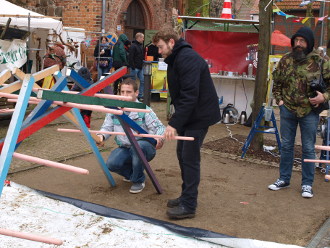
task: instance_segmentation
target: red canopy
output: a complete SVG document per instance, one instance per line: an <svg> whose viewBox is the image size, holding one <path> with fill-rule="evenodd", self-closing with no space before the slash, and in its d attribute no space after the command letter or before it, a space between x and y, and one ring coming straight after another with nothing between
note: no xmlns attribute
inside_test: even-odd
<svg viewBox="0 0 330 248"><path fill-rule="evenodd" d="M291 39L283 34L278 30L274 30L271 36L271 45L284 46L291 47Z"/></svg>

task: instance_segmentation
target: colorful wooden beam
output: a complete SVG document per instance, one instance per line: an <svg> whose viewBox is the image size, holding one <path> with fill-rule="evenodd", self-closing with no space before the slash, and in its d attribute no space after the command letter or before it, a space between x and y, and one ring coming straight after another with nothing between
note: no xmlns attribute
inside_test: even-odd
<svg viewBox="0 0 330 248"><path fill-rule="evenodd" d="M56 92L47 90L39 89L37 94L37 98L45 100L59 101L76 103L81 104L98 105L105 106L110 107L108 106L115 107L125 107L134 108L145 109L146 105L142 103L137 102L125 101L109 99L94 97L90 96L86 96L78 94L69 94L60 92Z"/></svg>
<svg viewBox="0 0 330 248"><path fill-rule="evenodd" d="M315 149L323 150L330 151L330 146L327 146L315 145Z"/></svg>
<svg viewBox="0 0 330 248"><path fill-rule="evenodd" d="M114 180L97 146L90 133L89 131L88 133L88 129L84 122L80 113L77 109L72 109L72 111L74 115L78 121L81 129L90 145L95 156L100 166L110 185L114 187L116 185Z"/></svg>
<svg viewBox="0 0 330 248"><path fill-rule="evenodd" d="M52 66L41 71L37 72L32 75L34 77L35 81L36 82L43 79L48 76L51 75L55 74L56 72L60 71L59 66L60 65L56 65Z"/></svg>
<svg viewBox="0 0 330 248"><path fill-rule="evenodd" d="M12 72L15 77L21 81L23 81L25 77L25 73L18 68L14 68L14 70Z"/></svg>
<svg viewBox="0 0 330 248"><path fill-rule="evenodd" d="M147 173L155 188L157 192L157 193L161 194L163 191L158 181L149 164L135 138L133 134L130 126L119 116L116 117L119 119L119 120L133 148L138 156L142 162Z"/></svg>
<svg viewBox="0 0 330 248"><path fill-rule="evenodd" d="M117 100L128 101L132 101L132 97L128 96L115 95L107 94L97 93L93 95L95 97L111 99ZM73 94L78 94L81 92L77 91L61 91L62 93ZM40 88L33 88L33 91L37 93L39 89ZM43 89L46 90L48 89Z"/></svg>
<svg viewBox="0 0 330 248"><path fill-rule="evenodd" d="M2 235L9 236L17 238L29 240L39 242L50 244L58 245L62 245L63 243L63 241L58 239L50 238L33 234L25 233L12 230L11 230L0 228L0 234Z"/></svg>
<svg viewBox="0 0 330 248"><path fill-rule="evenodd" d="M102 107L104 106L95 105L79 104L67 102L54 101L53 104L66 107L75 108L80 109L93 111L97 112L108 113L116 115L120 115L124 113L123 112L122 110L108 108ZM30 97L29 103L32 104L38 104L43 100L37 99L32 98L34 97ZM12 98L11 97L10 102L16 102L18 101L14 98ZM3 93L0 92L0 97ZM17 95L12 95L15 96Z"/></svg>
<svg viewBox="0 0 330 248"><path fill-rule="evenodd" d="M25 116L29 98L32 91L33 86L34 82L34 78L29 75L25 75L16 106L10 122L5 140L1 142L2 148L0 159L0 196L1 196L5 180L7 176L12 159L13 155L22 125L24 116Z"/></svg>
<svg viewBox="0 0 330 248"><path fill-rule="evenodd" d="M70 78L82 89L88 88L90 85L90 83L88 82L82 77L74 70L68 69L66 73L66 76Z"/></svg>
<svg viewBox="0 0 330 248"><path fill-rule="evenodd" d="M12 75L10 70L6 69L7 70L3 70L0 74L0 85L3 85L11 76Z"/></svg>
<svg viewBox="0 0 330 248"><path fill-rule="evenodd" d="M51 110L39 117L32 121L28 125L21 129L18 137L16 142L20 142L34 133L52 121L58 118L71 109L71 108L59 106ZM92 85L87 89L82 91L81 94L84 95L89 96L93 95L112 82L116 80L125 75L127 71L127 67L123 67L107 77ZM4 143L3 140L0 144L0 150L4 149ZM26 102L27 104L28 98Z"/></svg>
<svg viewBox="0 0 330 248"><path fill-rule="evenodd" d="M50 167L61 169L79 174L88 175L89 173L89 171L85 169L61 163L48 160L44 159L19 153L14 152L13 155L15 158L33 163L35 163L43 165Z"/></svg>
<svg viewBox="0 0 330 248"><path fill-rule="evenodd" d="M330 162L330 160L326 160L314 159L304 159L304 162L311 163L322 163L329 164Z"/></svg>
<svg viewBox="0 0 330 248"><path fill-rule="evenodd" d="M87 130L91 133L107 134L114 135L122 135L126 136L126 133L124 132L111 132L105 131L91 130ZM140 137L157 138L164 138L164 136L163 135L145 134L140 134L134 133L132 134L136 137ZM67 129L59 128L56 130L60 132L75 133L80 133L81 131L82 130L74 129ZM194 139L194 137L176 136L174 136L174 139L177 140L193 141Z"/></svg>

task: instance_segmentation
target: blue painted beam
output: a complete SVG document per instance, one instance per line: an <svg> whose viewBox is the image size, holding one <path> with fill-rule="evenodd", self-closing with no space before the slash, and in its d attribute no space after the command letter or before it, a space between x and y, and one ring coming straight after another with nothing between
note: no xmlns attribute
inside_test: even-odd
<svg viewBox="0 0 330 248"><path fill-rule="evenodd" d="M24 78L18 99L8 129L1 153L0 160L0 198L2 193L4 182L7 176L15 149L18 138L26 111L34 83L34 78L28 74Z"/></svg>

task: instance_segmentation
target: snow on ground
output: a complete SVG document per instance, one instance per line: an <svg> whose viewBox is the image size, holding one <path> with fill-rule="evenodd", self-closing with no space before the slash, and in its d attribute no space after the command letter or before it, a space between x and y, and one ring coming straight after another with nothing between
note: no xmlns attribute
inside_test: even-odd
<svg viewBox="0 0 330 248"><path fill-rule="evenodd" d="M27 248L51 248L55 247L66 248L101 248L118 247L122 248L159 247L174 248L183 247L205 248L218 247L225 247L222 246L178 235L161 227L141 221L123 220L111 218L103 217L80 209L67 203L47 198L33 190L24 186L11 182L11 187L4 187L3 192L0 198L0 209L1 217L0 228L54 238L62 240L63 244L60 246L53 245L6 236L0 234L0 243L1 248L6 248L13 247L18 248L22 247Z"/></svg>

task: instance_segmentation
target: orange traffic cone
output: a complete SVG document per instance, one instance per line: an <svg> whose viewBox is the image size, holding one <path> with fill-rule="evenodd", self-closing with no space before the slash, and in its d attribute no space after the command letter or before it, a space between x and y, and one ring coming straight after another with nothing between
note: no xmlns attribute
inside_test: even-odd
<svg viewBox="0 0 330 248"><path fill-rule="evenodd" d="M222 13L220 18L228 19L232 19L231 6L231 0L225 0L223 4L223 8Z"/></svg>

